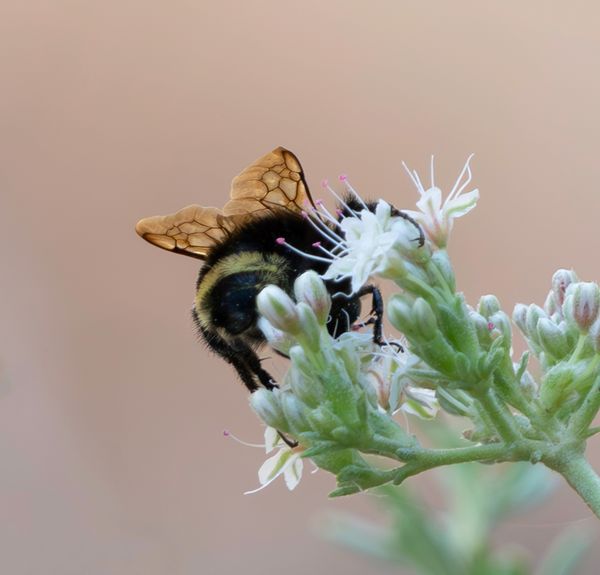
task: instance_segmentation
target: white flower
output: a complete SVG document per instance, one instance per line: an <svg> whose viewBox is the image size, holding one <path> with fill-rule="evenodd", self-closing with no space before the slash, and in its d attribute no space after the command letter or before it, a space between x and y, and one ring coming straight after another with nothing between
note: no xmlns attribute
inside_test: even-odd
<svg viewBox="0 0 600 575"><path fill-rule="evenodd" d="M423 186L416 171L410 171L404 163L404 166L421 196L417 203L418 211L406 210L422 227L428 239L439 248L445 248L455 218L462 216L475 207L479 197L478 189L463 193L471 180L471 170L469 165L472 155L470 155L447 198L442 203L442 192L434 183L433 156L431 162L431 187L426 190Z"/></svg>
<svg viewBox="0 0 600 575"><path fill-rule="evenodd" d="M265 488L282 474L287 487L291 491L297 486L301 479L303 467L303 461L301 457L302 447L291 448L283 441L277 430L271 427L267 427L265 431L265 445L266 453L269 453L278 448L277 453L269 458L263 463L258 472L258 476L261 486L257 489L245 492L245 494L253 494Z"/></svg>
<svg viewBox="0 0 600 575"><path fill-rule="evenodd" d="M402 245L410 246L411 238L410 234L414 234L414 229L409 229L405 219L398 217L392 217L390 205L380 199L376 206L375 213L365 209L353 216L344 217L339 224L344 237L341 255L336 255L329 268L322 277L326 279L336 279L351 278L351 288L353 293L357 292L367 281L370 276L381 272L387 267L389 254L393 252L393 248Z"/></svg>
<svg viewBox="0 0 600 575"><path fill-rule="evenodd" d="M407 353L401 354L390 344L381 347L379 352L373 353L374 357L366 369L366 376L371 385L376 389L379 406L393 415L400 410L424 419L430 419L435 417L439 408L439 404L435 395L435 391L417 386L406 374L407 370L417 358Z"/></svg>

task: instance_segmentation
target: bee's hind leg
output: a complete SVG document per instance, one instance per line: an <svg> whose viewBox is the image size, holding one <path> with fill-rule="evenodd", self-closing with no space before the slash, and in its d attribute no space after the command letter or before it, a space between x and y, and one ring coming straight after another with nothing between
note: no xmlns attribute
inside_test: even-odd
<svg viewBox="0 0 600 575"><path fill-rule="evenodd" d="M383 299L379 288L372 284L367 284L360 289L354 296L361 298L360 297L371 294L372 300L372 308L370 313L372 317L364 325L373 325L373 342L378 345L383 345L383 316L384 308Z"/></svg>

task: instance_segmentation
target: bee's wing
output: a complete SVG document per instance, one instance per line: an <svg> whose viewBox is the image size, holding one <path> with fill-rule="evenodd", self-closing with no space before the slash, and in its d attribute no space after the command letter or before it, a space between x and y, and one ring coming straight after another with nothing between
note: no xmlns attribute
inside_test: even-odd
<svg viewBox="0 0 600 575"><path fill-rule="evenodd" d="M197 205L190 205L173 214L165 216L154 216L140 220L136 226L136 232L144 239L157 246L167 250L201 259L205 259L212 246L224 238L230 230L234 219L224 217L220 209L209 207L204 207Z"/></svg>
<svg viewBox="0 0 600 575"><path fill-rule="evenodd" d="M224 207L223 212L225 216L239 216L277 208L283 208L298 212L307 209L308 203L314 205L307 186L301 165L297 157L291 152L282 147L278 147L257 160L232 180L231 199Z"/></svg>

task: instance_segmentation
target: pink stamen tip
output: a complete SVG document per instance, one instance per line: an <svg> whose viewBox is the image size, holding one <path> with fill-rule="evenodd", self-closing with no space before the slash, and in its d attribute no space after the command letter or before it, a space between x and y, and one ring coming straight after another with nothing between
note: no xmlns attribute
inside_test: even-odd
<svg viewBox="0 0 600 575"><path fill-rule="evenodd" d="M359 331L361 327L360 325L356 324L354 324L351 328L352 331Z"/></svg>
<svg viewBox="0 0 600 575"><path fill-rule="evenodd" d="M323 188L327 188L329 185L328 179L324 179L321 181L321 185Z"/></svg>
<svg viewBox="0 0 600 575"><path fill-rule="evenodd" d="M343 215L343 211L339 209L336 209L336 214L338 217L342 217Z"/></svg>
<svg viewBox="0 0 600 575"><path fill-rule="evenodd" d="M495 328L495 324L491 322L488 322L487 326L489 331L493 330Z"/></svg>
<svg viewBox="0 0 600 575"><path fill-rule="evenodd" d="M339 175L339 179L341 182L345 182L348 178L349 177L345 174L341 174Z"/></svg>
<svg viewBox="0 0 600 575"><path fill-rule="evenodd" d="M303 210L301 213L301 214L304 218L308 218L309 216L307 212Z"/></svg>
<svg viewBox="0 0 600 575"><path fill-rule="evenodd" d="M280 237L276 239L276 243L280 245L282 245L286 243L286 241L284 237Z"/></svg>
<svg viewBox="0 0 600 575"><path fill-rule="evenodd" d="M321 242L319 241L312 243L312 247L318 248L321 247Z"/></svg>
<svg viewBox="0 0 600 575"><path fill-rule="evenodd" d="M319 199L318 199L315 201L316 205L321 206L325 205L324 204L323 200Z"/></svg>
<svg viewBox="0 0 600 575"><path fill-rule="evenodd" d="M223 432L223 436L225 437L229 437L230 436L230 432L228 430L224 430Z"/></svg>

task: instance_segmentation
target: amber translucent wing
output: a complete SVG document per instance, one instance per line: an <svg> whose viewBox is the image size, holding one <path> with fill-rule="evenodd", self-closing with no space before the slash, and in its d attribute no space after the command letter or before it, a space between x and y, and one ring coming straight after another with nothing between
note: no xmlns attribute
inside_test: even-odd
<svg viewBox="0 0 600 575"><path fill-rule="evenodd" d="M143 238L153 244L164 249L178 253L204 259L213 245L224 238L233 222L223 216L220 209L195 205L190 205L173 214L165 216L154 216L140 220L136 226L136 232Z"/></svg>
<svg viewBox="0 0 600 575"><path fill-rule="evenodd" d="M174 214L163 216L155 216L143 219L136 226L137 233L151 243L161 248L177 253L205 259L211 248L250 216L259 215L259 212L282 208L298 212L306 209L307 203L314 205L307 188L302 168L296 156L286 149L279 147L258 159L238 175L232 182L230 201L226 203L222 211L216 208L194 205L188 206Z"/></svg>
<svg viewBox="0 0 600 575"><path fill-rule="evenodd" d="M288 150L278 147L257 160L232 180L231 199L224 207L223 212L225 216L252 214L265 210L272 210L278 208L283 208L298 212L306 209L308 204L314 205L306 184L303 171L300 162L294 154Z"/></svg>

